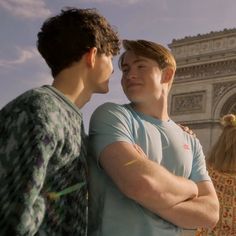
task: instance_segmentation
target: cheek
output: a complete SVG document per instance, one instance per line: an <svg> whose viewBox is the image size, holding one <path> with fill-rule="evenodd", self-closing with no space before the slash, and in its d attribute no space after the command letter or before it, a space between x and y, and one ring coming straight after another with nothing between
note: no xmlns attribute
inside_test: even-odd
<svg viewBox="0 0 236 236"><path fill-rule="evenodd" d="M109 68L109 73L111 74L113 71L113 65L112 61L109 61L108 64L107 68Z"/></svg>
<svg viewBox="0 0 236 236"><path fill-rule="evenodd" d="M125 87L125 80L122 76L121 81L121 85L124 90Z"/></svg>
<svg viewBox="0 0 236 236"><path fill-rule="evenodd" d="M111 64L108 64L106 68L107 72L107 73L111 74L113 70L113 68Z"/></svg>
<svg viewBox="0 0 236 236"><path fill-rule="evenodd" d="M161 82L161 76L157 75L156 73L152 73L151 75L150 73L150 79L149 79L151 84L153 85L151 86L156 86L154 87L159 86L160 86Z"/></svg>
<svg viewBox="0 0 236 236"><path fill-rule="evenodd" d="M127 84L127 79L123 76L122 75L121 80L120 82L122 87L125 87Z"/></svg>
<svg viewBox="0 0 236 236"><path fill-rule="evenodd" d="M111 74L113 70L113 66L112 62L109 61L105 59L101 61L100 65L100 69L103 74Z"/></svg>

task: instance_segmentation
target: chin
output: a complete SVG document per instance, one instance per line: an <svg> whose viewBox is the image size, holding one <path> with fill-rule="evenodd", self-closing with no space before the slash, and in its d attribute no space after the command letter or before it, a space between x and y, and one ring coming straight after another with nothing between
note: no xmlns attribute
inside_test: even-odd
<svg viewBox="0 0 236 236"><path fill-rule="evenodd" d="M130 102L135 103L143 102L143 99L139 97L137 97L131 96L133 97L130 96L128 97L127 97Z"/></svg>
<svg viewBox="0 0 236 236"><path fill-rule="evenodd" d="M95 93L104 94L105 94L109 92L109 88L105 88L107 89L101 89L96 91Z"/></svg>
<svg viewBox="0 0 236 236"><path fill-rule="evenodd" d="M127 94L126 92L126 98L127 96L128 100L132 102L139 101L140 99L138 95L136 96L133 94Z"/></svg>

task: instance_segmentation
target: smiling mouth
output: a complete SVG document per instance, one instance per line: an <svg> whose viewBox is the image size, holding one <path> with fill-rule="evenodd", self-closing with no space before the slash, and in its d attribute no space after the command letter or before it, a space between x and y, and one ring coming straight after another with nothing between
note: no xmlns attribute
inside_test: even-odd
<svg viewBox="0 0 236 236"><path fill-rule="evenodd" d="M139 86L141 86L141 84L129 84L128 83L127 88L131 88Z"/></svg>

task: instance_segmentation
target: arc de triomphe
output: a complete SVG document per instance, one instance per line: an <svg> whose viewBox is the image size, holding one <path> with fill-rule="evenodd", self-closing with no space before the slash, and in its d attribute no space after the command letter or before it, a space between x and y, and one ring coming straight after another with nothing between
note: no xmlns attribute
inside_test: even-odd
<svg viewBox="0 0 236 236"><path fill-rule="evenodd" d="M172 89L170 95L169 104L170 112L172 119L179 123L185 124L194 130L201 142L205 153L209 150L219 136L220 131L219 118L223 115L229 113L236 113L236 28L232 29L225 29L222 31L194 36L186 37L182 39L174 40L168 45L175 57L177 62L177 69Z"/></svg>

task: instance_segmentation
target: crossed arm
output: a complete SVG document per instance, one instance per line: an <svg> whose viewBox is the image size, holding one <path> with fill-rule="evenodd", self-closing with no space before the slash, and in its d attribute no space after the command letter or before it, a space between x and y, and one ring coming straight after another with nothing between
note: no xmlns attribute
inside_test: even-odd
<svg viewBox="0 0 236 236"><path fill-rule="evenodd" d="M100 163L104 169L120 190L122 192L128 197L132 199L151 211L161 216L165 219L181 227L188 228L194 228L198 226L211 227L215 224L218 218L218 201L212 184L208 181L206 181L196 184L192 181L185 178L174 175L160 165L151 161L144 157L143 153L138 151L132 144L125 142L116 142L107 146L100 154Z"/></svg>
<svg viewBox="0 0 236 236"><path fill-rule="evenodd" d="M183 228L194 229L192 228L201 227L210 228L214 227L217 222L219 218L219 205L218 201L213 185L210 181L204 181L197 183L199 193L198 197L180 203L168 209L162 209L158 212L160 216L169 221Z"/></svg>

